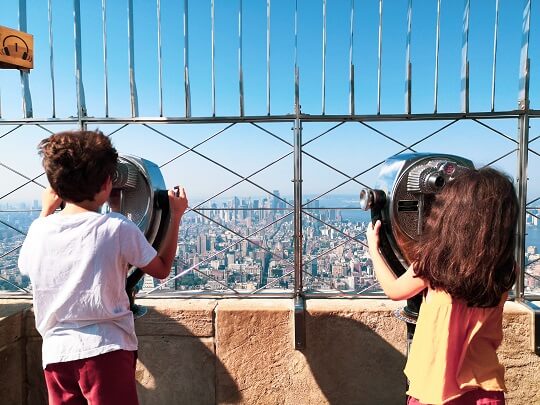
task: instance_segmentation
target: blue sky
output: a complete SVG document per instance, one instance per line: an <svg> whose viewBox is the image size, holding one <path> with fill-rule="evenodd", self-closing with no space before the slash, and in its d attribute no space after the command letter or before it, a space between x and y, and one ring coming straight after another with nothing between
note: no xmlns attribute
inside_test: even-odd
<svg viewBox="0 0 540 405"><path fill-rule="evenodd" d="M403 148L357 123L348 123L307 146L305 150L352 176L366 168ZM238 1L215 0L215 38L216 113L221 116L239 115L238 69ZM271 0L271 110L273 114L293 113L294 91L294 0ZM381 113L404 113L405 52L407 0L386 0L383 13ZM356 0L354 18L355 105L358 114L377 113L378 0ZM327 0L326 114L347 114L349 87L350 0ZM321 114L322 38L322 0L298 0L298 64L300 71L300 96L303 113ZM266 0L243 0L243 62L246 115L266 115ZM289 152L291 148L247 124L233 127L199 150L244 176ZM437 0L413 0L411 58L413 69L413 113L433 113ZM135 64L140 116L159 116L156 1L134 0ZM471 0L469 44L471 112L490 110L495 1ZM517 104L523 1L500 0L495 107L499 111L515 109ZM438 112L455 112L460 110L462 24L464 1L442 0L441 5ZM161 0L164 116L184 116L183 51L183 1ZM211 116L211 71L210 0L191 0L189 4L190 74L193 116ZM109 116L130 117L127 35L127 0L107 0ZM73 47L73 0L53 0L56 101L57 117L68 117L76 114L76 101ZM82 0L83 79L88 115L101 117L105 115L102 49L101 0ZM462 154L482 165L515 148L513 144L476 123L459 122L424 144L419 145L418 150ZM35 68L30 75L34 117L51 117L51 99L47 15L47 0L28 0L28 31L35 36ZM238 178L196 155L188 154L163 168L166 182L185 183L194 197L205 198L235 182ZM159 164L181 153L183 148L160 137L147 128L132 126L114 135L113 139L120 152L143 155ZM30 177L39 173L39 161L35 152L36 143L48 133L29 127L1 139L0 160L17 168ZM343 181L343 177L305 155L304 160L304 191L308 194L319 194ZM1 110L3 119L21 118L20 82L17 71L0 71ZM374 127L408 145L444 125L447 121L414 123L372 123ZM292 160L290 156L253 178L269 190L279 189L284 194L292 194ZM531 59L531 106L538 109L540 81L534 67L540 57L540 6L533 1L529 54ZM191 147L226 125L159 126L159 130ZM17 27L18 0L2 0L0 25ZM493 120L487 123L511 137L516 136L517 124L514 120ZM334 124L304 124L304 139L309 140ZM289 124L262 125L291 143L292 135ZM262 195L262 190L242 184L230 191L230 195ZM32 198L40 189L31 185L13 195L14 199ZM512 175L516 167L515 157L509 156L497 165ZM19 185L21 180L11 173L5 173L2 190ZM334 193L356 193L360 186L350 182ZM377 170L359 178L365 183L374 183ZM529 159L531 173L537 172L537 157ZM118 125L99 125L107 133ZM531 138L539 131L532 122ZM531 192L538 192L531 175ZM54 132L61 127L49 126Z"/></svg>

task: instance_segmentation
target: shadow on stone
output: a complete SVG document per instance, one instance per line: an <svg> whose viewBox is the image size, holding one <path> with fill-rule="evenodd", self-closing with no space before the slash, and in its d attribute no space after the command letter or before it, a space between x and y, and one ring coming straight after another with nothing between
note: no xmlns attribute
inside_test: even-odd
<svg viewBox="0 0 540 405"><path fill-rule="evenodd" d="M406 380L403 370L406 360L405 356L376 332L376 325L366 324L359 320L333 315L327 312L319 314L306 314L306 348L304 353L316 381L329 404L376 404L381 405L406 404L405 392ZM400 333L396 329L393 333Z"/></svg>
<svg viewBox="0 0 540 405"><path fill-rule="evenodd" d="M147 315L135 321L136 329L139 340L137 375L139 400L141 405L168 404L216 404L216 384L217 376L229 389L229 398L231 404L241 401L241 395L235 382L220 360L216 357L213 334L214 332L212 323L209 330L192 330L192 326L196 327L202 322L192 322L188 319L183 323L181 310L177 308L168 315L161 304L159 311L149 305ZM190 318L195 321L198 313L193 313ZM212 321L213 311L209 315Z"/></svg>
<svg viewBox="0 0 540 405"><path fill-rule="evenodd" d="M201 320L189 322L190 317L193 321L201 314L194 311L186 316L177 308L171 310L169 315L160 304L160 311L149 305L147 315L135 321L136 330L139 341L138 362L136 372L140 405L181 404L216 404L216 375L229 387L229 397L232 403L241 401L241 396L237 386L226 369L215 355L213 333L213 321L212 308L209 315L209 330L193 330L193 325L198 325ZM47 395L41 362L41 352L42 340L35 328L35 319L29 305L15 303L9 307L2 305L2 313L12 312L10 316L0 321L0 353L11 353L0 361L3 369L10 371L10 378L3 378L3 395L7 402L0 401L7 404L14 403L47 404Z"/></svg>

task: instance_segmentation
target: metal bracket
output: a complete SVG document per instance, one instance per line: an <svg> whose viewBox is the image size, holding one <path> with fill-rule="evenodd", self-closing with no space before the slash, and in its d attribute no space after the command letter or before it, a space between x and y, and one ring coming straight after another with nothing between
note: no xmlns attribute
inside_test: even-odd
<svg viewBox="0 0 540 405"><path fill-rule="evenodd" d="M295 297L294 302L294 321L295 343L295 350L301 350L305 349L306 345L306 314L305 297L301 295Z"/></svg>

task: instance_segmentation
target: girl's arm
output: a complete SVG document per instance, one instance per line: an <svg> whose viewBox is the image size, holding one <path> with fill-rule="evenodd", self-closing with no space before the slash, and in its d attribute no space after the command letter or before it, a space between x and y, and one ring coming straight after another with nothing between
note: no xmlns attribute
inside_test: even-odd
<svg viewBox="0 0 540 405"><path fill-rule="evenodd" d="M381 226L381 222L377 221L374 227L371 222L368 227L367 234L368 245L374 268L377 278L383 290L388 297L393 300L401 300L410 298L417 294L428 287L427 281L415 276L413 265L409 266L408 270L398 278L389 267L383 257L379 250L379 233Z"/></svg>

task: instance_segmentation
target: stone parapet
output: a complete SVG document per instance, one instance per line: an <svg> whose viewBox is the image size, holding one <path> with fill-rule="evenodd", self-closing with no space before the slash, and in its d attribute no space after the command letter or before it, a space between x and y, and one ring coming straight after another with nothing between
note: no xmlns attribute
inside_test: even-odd
<svg viewBox="0 0 540 405"><path fill-rule="evenodd" d="M306 349L301 351L294 350L294 328L293 303L292 299L165 299L139 299L137 303L148 307L148 314L136 320L136 329L139 340L137 375L140 404L369 404L404 404L405 378L402 371L406 360L406 324L393 316L393 312L405 303L381 299L313 299L306 302ZM46 404L46 393L41 367L41 339L35 330L31 299L0 299L0 355L2 404ZM499 351L500 357L507 370L507 403L511 405L540 403L538 380L540 373L540 359L532 350L533 317L530 311L520 304L509 302L505 304L504 341Z"/></svg>

